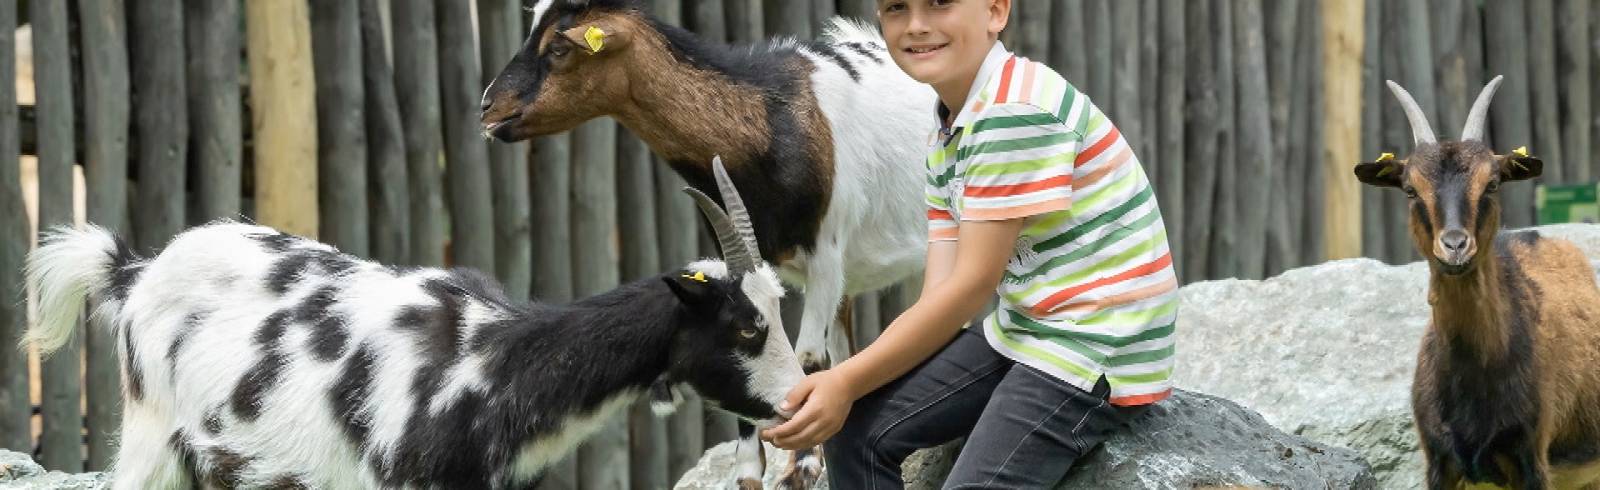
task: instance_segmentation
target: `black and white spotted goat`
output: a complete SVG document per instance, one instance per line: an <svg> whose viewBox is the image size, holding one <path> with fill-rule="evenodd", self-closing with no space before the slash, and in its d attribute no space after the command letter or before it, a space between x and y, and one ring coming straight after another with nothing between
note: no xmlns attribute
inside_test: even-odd
<svg viewBox="0 0 1600 490"><path fill-rule="evenodd" d="M717 174L727 213L705 195L689 190L716 229L726 258L700 260L680 269L563 306L508 299L495 283L471 270L389 267L340 253L329 246L259 226L224 222L186 230L153 259L139 258L103 228L57 229L28 260L27 280L38 293L38 323L28 338L47 353L69 341L73 324L88 298L95 328L111 328L119 344L125 406L121 444L113 475L113 488L262 487L285 488L530 488L547 465L566 454L610 416L648 392L658 402L685 386L749 421L775 423L775 406L803 374L782 328L777 305L783 290L772 268L758 257L747 213L718 162Z"/></svg>

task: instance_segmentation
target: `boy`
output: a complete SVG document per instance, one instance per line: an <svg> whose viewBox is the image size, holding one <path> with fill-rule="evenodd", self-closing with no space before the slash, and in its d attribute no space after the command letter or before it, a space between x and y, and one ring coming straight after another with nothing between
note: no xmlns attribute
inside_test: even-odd
<svg viewBox="0 0 1600 490"><path fill-rule="evenodd" d="M1178 288L1161 217L1142 169L1114 125L1085 97L1047 66L1010 54L997 40L1009 17L1011 0L878 0L879 20L892 58L910 77L933 86L939 97L939 128L928 157L929 248L922 296L869 347L830 370L810 375L792 391L783 407L796 416L762 435L783 449L810 447L825 440L826 467L833 488L901 488L900 463L913 451L970 434L944 487L1048 488L1059 482L1073 463L1148 405L1169 396ZM975 329L962 328L987 302L998 291L1000 306Z"/></svg>

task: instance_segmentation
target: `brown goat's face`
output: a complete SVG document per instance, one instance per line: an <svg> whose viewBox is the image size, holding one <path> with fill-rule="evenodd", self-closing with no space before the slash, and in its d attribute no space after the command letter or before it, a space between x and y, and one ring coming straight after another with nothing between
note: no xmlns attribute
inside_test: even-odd
<svg viewBox="0 0 1600 490"><path fill-rule="evenodd" d="M590 10L582 12L549 12L520 50L484 91L480 118L486 134L507 143L568 130L593 118L615 114L628 96L628 64L630 39L645 20L637 11Z"/></svg>
<svg viewBox="0 0 1600 490"><path fill-rule="evenodd" d="M1528 179L1538 176L1542 168L1542 160L1521 154L1495 155L1479 141L1445 141L1437 144L1425 144L1404 160L1389 158L1356 165L1355 173L1359 180L1369 185L1399 188L1407 195L1410 214L1410 229L1415 245L1433 267L1447 275L1459 275L1470 271L1477 262L1481 244L1490 244L1499 227L1500 210L1498 189L1502 182Z"/></svg>

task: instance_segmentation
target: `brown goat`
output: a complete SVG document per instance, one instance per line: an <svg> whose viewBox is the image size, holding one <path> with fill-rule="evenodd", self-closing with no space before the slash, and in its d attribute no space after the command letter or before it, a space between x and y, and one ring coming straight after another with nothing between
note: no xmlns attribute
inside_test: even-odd
<svg viewBox="0 0 1600 490"><path fill-rule="evenodd" d="M1600 293L1585 255L1569 241L1540 236L1536 231L1501 232L1499 187L1501 183L1538 177L1543 163L1523 150L1497 156L1483 141L1485 113L1501 78L1497 77L1485 87L1472 108L1460 141L1436 141L1425 115L1403 88L1388 82L1409 118L1417 148L1405 160L1386 156L1354 167L1357 178L1368 185L1401 188L1409 198L1411 236L1429 265L1431 320L1420 349L1412 396L1413 409L1427 466L1427 482L1430 489L1453 489L1482 483L1528 489L1600 487L1600 316Z"/></svg>

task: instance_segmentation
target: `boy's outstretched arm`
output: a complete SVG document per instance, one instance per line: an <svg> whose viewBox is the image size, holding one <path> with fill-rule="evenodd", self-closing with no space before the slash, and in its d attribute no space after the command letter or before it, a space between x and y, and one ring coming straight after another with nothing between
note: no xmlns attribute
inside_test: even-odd
<svg viewBox="0 0 1600 490"><path fill-rule="evenodd" d="M998 221L963 221L960 225L953 266L949 266L950 247L937 242L930 249L924 290L918 301L891 323L879 338L858 354L831 369L810 375L792 390L782 408L795 411L792 420L763 432L763 437L784 449L795 449L815 446L840 430L855 400L908 372L950 342L964 325L986 305L999 283L1027 219L1018 218Z"/></svg>

